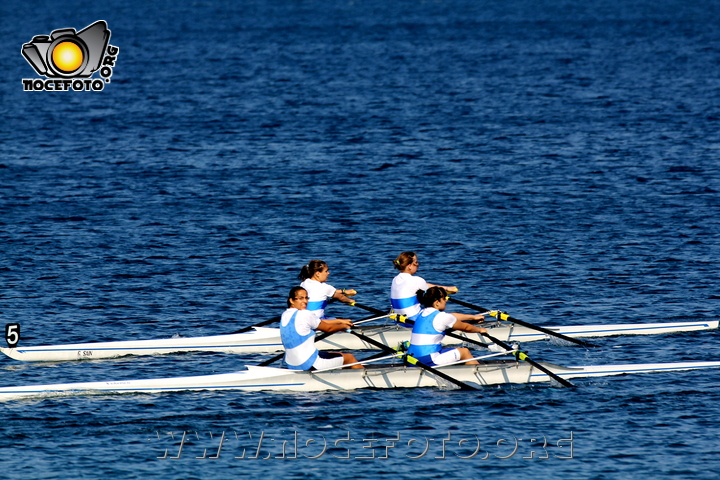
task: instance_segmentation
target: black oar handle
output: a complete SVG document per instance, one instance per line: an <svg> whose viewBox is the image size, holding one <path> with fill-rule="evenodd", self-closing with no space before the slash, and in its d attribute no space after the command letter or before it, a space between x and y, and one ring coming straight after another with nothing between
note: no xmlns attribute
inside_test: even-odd
<svg viewBox="0 0 720 480"><path fill-rule="evenodd" d="M504 320L536 330L551 336L553 336L572 343L586 347L598 347L597 345L558 333L549 329L532 324L515 318L501 312L498 312L498 320ZM453 302L465 307L484 312L488 310L482 307L450 297L449 301Z"/></svg>
<svg viewBox="0 0 720 480"><path fill-rule="evenodd" d="M346 305L349 305L354 306L373 313L377 315L382 315L386 313L388 312L386 312L372 307L357 303L358 302L354 302Z"/></svg>

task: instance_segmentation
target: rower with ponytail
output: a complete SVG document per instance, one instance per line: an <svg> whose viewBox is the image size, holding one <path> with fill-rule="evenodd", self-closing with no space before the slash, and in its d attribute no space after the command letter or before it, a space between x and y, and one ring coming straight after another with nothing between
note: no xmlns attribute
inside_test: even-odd
<svg viewBox="0 0 720 480"><path fill-rule="evenodd" d="M442 299L442 298L447 296L447 291L442 287L432 287L425 291L420 289L416 291L416 296L419 302L423 308L429 308L433 307L434 302Z"/></svg>
<svg viewBox="0 0 720 480"><path fill-rule="evenodd" d="M393 262L395 268L401 272L394 278L392 282L390 295L391 305L395 313L400 314L414 321L420 313L421 307L416 295L416 290L421 290L425 291L432 287L440 285L434 285L427 282L421 277L415 275L419 266L418 257L416 253L411 251L407 251L400 254ZM456 293L459 288L442 286L447 291L451 293ZM406 324L400 323L400 325L407 326Z"/></svg>
<svg viewBox="0 0 720 480"><path fill-rule="evenodd" d="M313 313L319 318L326 318L324 312L330 298L333 298L344 303L349 304L355 303L349 297L358 293L353 289L338 289L326 283L330 272L327 263L321 260L312 260L302 267L298 277L302 282L300 285L308 292L309 300L307 309Z"/></svg>
<svg viewBox="0 0 720 480"><path fill-rule="evenodd" d="M425 290L417 289L416 296L420 304L424 307L415 320L413 327L408 353L426 365L431 366L443 365L464 360L466 364L477 364L477 360L472 360L473 356L469 349L463 347L459 348L443 348L442 343L446 330L458 330L470 333L487 333L486 329L465 322L469 320L483 320L484 316L458 313L446 313L445 310L449 292L442 286L433 286Z"/></svg>

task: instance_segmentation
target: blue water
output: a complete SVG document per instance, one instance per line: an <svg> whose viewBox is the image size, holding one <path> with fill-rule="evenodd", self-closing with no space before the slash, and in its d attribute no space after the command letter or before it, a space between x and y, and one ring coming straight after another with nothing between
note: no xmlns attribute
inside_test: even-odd
<svg viewBox="0 0 720 480"><path fill-rule="evenodd" d="M0 323L21 322L24 345L223 334L279 314L300 267L313 257L326 260L332 271L329 284L358 289L358 302L384 308L395 255L406 249L420 252L420 274L429 281L460 286L460 298L543 325L717 320L720 217L720 1L674 1L303 1L125 2L37 2L0 5L0 264ZM476 393L429 389L298 394L213 392L44 399L0 404L0 464L7 479L148 478L390 478L512 476L573 479L715 479L720 465L720 370L578 380L576 390L534 385L490 387ZM106 19L119 52L111 80L102 92L23 92L21 79L38 77L19 52L23 43L60 27L79 28ZM231 372L266 357L200 354L36 365L0 358L1 386ZM532 357L562 364L646 363L718 359L717 331L640 338L620 337L598 340L594 351L539 342L525 345ZM332 314L360 318L365 313L332 305ZM297 432L300 458L287 458ZM227 437L219 459L214 457L223 431Z"/></svg>

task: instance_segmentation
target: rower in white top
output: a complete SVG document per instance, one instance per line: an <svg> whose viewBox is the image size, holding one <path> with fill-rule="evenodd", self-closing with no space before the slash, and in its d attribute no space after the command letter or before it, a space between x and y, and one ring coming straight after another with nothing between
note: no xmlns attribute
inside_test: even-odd
<svg viewBox="0 0 720 480"><path fill-rule="evenodd" d="M417 253L408 251L400 254L393 262L394 267L401 272L392 280L390 298L392 307L394 312L415 321L418 317L422 308L416 294L418 290L425 291L432 287L441 287L449 293L457 293L459 289L455 286L449 286L435 285L427 282L421 277L414 275L418 272L419 264ZM408 324L399 324L408 327Z"/></svg>
<svg viewBox="0 0 720 480"><path fill-rule="evenodd" d="M293 287L289 292L287 304L289 308L281 315L280 328L281 339L285 350L285 361L289 369L296 370L320 370L350 364L354 364L349 368L365 368L358 364L355 356L349 353L318 351L315 345L315 329L330 333L349 329L354 325L350 319L321 319L307 309L308 301L308 293L303 287Z"/></svg>
<svg viewBox="0 0 720 480"><path fill-rule="evenodd" d="M483 320L483 316L479 314L475 315L456 313L446 313L445 309L448 297L444 287L433 286L426 291L418 290L417 296L423 308L415 320L413 327L408 353L424 364L430 366L442 365L467 360L466 364L478 364L469 349L464 347L454 348L443 348L442 343L447 329L458 330L470 333L487 333L486 329L464 322L470 320Z"/></svg>
<svg viewBox="0 0 720 480"><path fill-rule="evenodd" d="M300 286L304 288L308 293L309 299L307 309L312 312L319 318L326 318L324 311L330 299L333 298L347 304L353 304L353 300L349 298L357 293L354 289L338 289L326 283L330 273L327 263L321 260L311 260L307 265L303 266L298 276L302 282Z"/></svg>

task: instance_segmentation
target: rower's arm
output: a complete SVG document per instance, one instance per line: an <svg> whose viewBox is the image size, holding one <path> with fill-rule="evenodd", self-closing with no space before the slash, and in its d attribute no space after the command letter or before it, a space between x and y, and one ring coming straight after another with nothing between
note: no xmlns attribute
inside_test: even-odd
<svg viewBox="0 0 720 480"><path fill-rule="evenodd" d="M476 315L471 314L453 313L451 313L457 320L463 322L473 320L478 320L482 321L484 318L484 316L480 314L474 314Z"/></svg>
<svg viewBox="0 0 720 480"><path fill-rule="evenodd" d="M484 328L469 324L459 320L455 322L452 328L455 330L463 331L469 333L487 333L487 330Z"/></svg>
<svg viewBox="0 0 720 480"><path fill-rule="evenodd" d="M322 319L317 329L327 333L332 333L344 330L352 327L354 325L350 319Z"/></svg>
<svg viewBox="0 0 720 480"><path fill-rule="evenodd" d="M353 289L336 289L333 298L347 304L352 303L355 301L348 297L358 293Z"/></svg>
<svg viewBox="0 0 720 480"><path fill-rule="evenodd" d="M442 288L446 290L448 294L453 294L458 292L459 291L458 287L454 286L449 286L437 285L429 283L427 283L428 287L429 288L434 287L438 287Z"/></svg>

